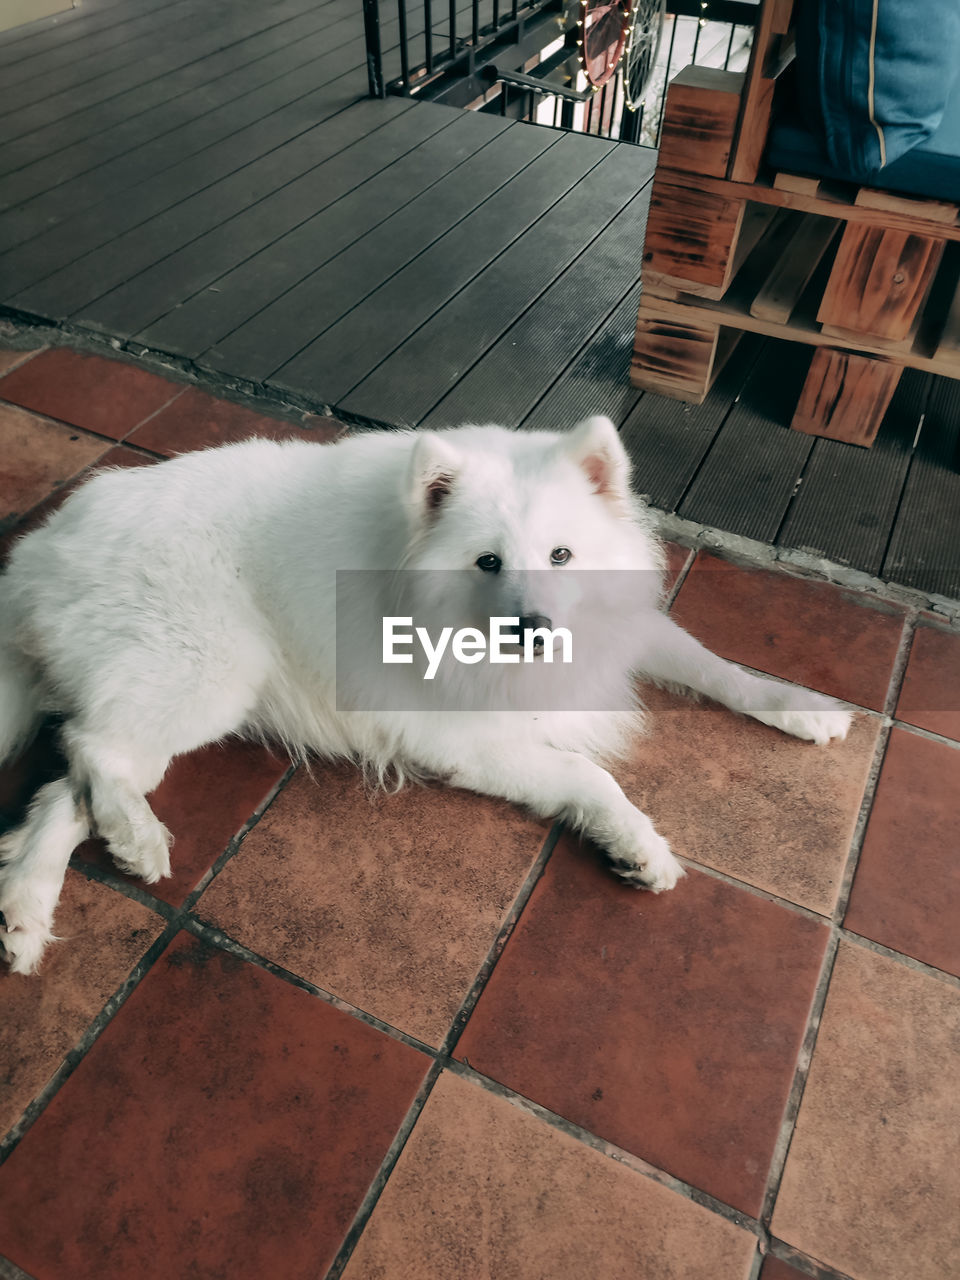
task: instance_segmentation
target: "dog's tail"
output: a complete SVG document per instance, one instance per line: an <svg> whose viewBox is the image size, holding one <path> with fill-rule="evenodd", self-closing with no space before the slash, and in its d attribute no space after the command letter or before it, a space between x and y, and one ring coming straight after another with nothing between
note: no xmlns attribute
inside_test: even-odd
<svg viewBox="0 0 960 1280"><path fill-rule="evenodd" d="M11 632L10 611L4 607L2 578L0 580L0 764L27 746L38 728L42 719L41 698L35 675L14 645Z"/></svg>

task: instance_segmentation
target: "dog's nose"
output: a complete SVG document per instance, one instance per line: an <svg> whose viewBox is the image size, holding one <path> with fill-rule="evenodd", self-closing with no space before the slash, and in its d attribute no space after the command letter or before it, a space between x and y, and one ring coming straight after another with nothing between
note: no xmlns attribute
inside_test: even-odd
<svg viewBox="0 0 960 1280"><path fill-rule="evenodd" d="M542 628L551 629L551 618L541 615L528 615L520 617L519 628L521 636L525 639L527 632ZM543 636L535 636L533 646L535 651L543 650Z"/></svg>

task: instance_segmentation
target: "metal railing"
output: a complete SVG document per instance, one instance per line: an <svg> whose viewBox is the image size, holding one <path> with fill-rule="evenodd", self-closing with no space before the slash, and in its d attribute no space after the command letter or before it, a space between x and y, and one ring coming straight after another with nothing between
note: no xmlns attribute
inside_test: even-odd
<svg viewBox="0 0 960 1280"><path fill-rule="evenodd" d="M363 0L371 96L381 97L388 93L414 94L461 107L492 112L541 125L572 130L653 147L658 146L667 86L672 76L689 64L739 71L746 69L759 0L673 0L666 18L660 50L641 103L633 111L626 102L622 66L598 92L588 90L577 56L576 25L578 6L570 0L509 0L386 0L397 15L381 22L380 0Z"/></svg>

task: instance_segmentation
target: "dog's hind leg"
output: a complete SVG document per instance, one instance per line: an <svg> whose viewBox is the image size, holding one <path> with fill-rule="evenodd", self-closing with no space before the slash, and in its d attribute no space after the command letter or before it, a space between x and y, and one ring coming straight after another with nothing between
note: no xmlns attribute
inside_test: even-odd
<svg viewBox="0 0 960 1280"><path fill-rule="evenodd" d="M53 918L71 852L89 833L89 820L81 805L77 803L69 779L63 778L43 786L36 794L24 824L0 839L0 940L13 973L30 973L35 969L52 934Z"/></svg>
<svg viewBox="0 0 960 1280"><path fill-rule="evenodd" d="M105 840L115 864L122 871L151 883L170 875L170 849L172 837L150 808L145 795L159 785L173 754L161 755L151 749L118 747L69 723L64 729L64 742L71 768L71 778L75 791L87 801L95 832Z"/></svg>

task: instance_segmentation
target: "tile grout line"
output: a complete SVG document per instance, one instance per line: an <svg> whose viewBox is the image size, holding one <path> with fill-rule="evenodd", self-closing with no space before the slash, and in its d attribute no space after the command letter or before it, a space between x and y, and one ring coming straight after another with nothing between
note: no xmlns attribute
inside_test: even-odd
<svg viewBox="0 0 960 1280"><path fill-rule="evenodd" d="M585 1146L693 1202L761 1238L763 1233L760 1223L749 1214L734 1207L621 1147L598 1136L582 1126L513 1090L458 1059L452 1058L442 1065L451 1072L542 1121L550 1128L563 1133Z"/></svg>
<svg viewBox="0 0 960 1280"><path fill-rule="evenodd" d="M819 978L814 992L803 1040L797 1056L793 1079L787 1100L769 1169L760 1217L765 1245L769 1244L770 1224L783 1176L818 1036L839 945L839 935L832 929L825 950Z"/></svg>
<svg viewBox="0 0 960 1280"><path fill-rule="evenodd" d="M771 1241L770 1256L784 1262L793 1267L812 1280L855 1280L850 1274L827 1265L812 1257L773 1237Z"/></svg>
<svg viewBox="0 0 960 1280"><path fill-rule="evenodd" d="M166 949L179 927L175 918L171 918L151 945L147 949L85 1029L76 1044L67 1053L57 1069L40 1092L30 1101L16 1122L0 1140L0 1167L7 1160L80 1064L126 1002Z"/></svg>

